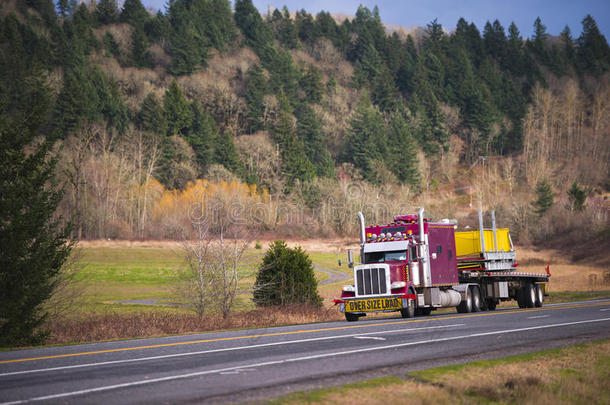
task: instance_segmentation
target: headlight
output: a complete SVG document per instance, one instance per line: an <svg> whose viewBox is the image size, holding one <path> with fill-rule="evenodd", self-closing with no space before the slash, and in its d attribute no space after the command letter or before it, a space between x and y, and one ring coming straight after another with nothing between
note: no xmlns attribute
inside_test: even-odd
<svg viewBox="0 0 610 405"><path fill-rule="evenodd" d="M398 281L391 283L391 289L395 289L402 288L406 286L406 282L402 281Z"/></svg>
<svg viewBox="0 0 610 405"><path fill-rule="evenodd" d="M355 292L355 287L352 285L346 285L344 286L343 287L343 291L348 292Z"/></svg>

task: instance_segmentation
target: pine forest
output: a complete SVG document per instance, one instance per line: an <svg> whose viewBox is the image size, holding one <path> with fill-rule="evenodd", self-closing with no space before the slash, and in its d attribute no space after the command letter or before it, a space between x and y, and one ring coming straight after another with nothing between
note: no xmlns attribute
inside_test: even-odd
<svg viewBox="0 0 610 405"><path fill-rule="evenodd" d="M497 19L480 27L462 18L449 28L431 20L424 28L386 28L376 8L358 7L349 18L322 12L313 15L303 10L271 9L266 16L247 0L169 0L165 9L152 14L139 0L86 0L9 0L0 2L0 129L15 134L3 139L2 149L11 148L32 121L37 135L22 147L26 150L42 143L50 145L54 168L52 183L63 190L56 217L69 224L74 239L188 239L193 204L201 204L211 225L226 219L264 238L357 237L356 213L361 210L369 222L379 222L424 205L430 218L458 218L461 224L475 225L477 209L495 209L499 220L522 243L549 243L559 246L567 240L597 238L608 247L608 194L610 183L610 49L593 16L584 16L581 27L566 27L558 37L548 33L543 21L533 15L531 32L520 32L514 23L504 28ZM570 28L583 31L576 37Z"/></svg>

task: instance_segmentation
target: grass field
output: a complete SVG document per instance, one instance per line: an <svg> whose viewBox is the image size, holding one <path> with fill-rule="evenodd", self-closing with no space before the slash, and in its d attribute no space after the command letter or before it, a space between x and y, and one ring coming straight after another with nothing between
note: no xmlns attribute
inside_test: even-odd
<svg viewBox="0 0 610 405"><path fill-rule="evenodd" d="M79 272L77 278L83 289L81 311L121 311L130 312L135 310L166 311L184 311L184 309L170 306L120 303L120 301L146 299L155 299L162 303L171 302L178 273L185 263L179 244L173 243L141 243L131 246L121 242L101 244L95 243L84 243L77 251ZM548 288L550 294L546 302L556 302L606 297L610 296L610 281L608 277L609 270L599 267L571 263L550 251L537 252L522 248L518 253L520 262L520 270L528 272L544 272L545 264L550 263L552 276ZM322 252L323 243L303 243L305 249L314 249L309 254L314 264L343 272L350 279L353 271L347 267L345 249L339 256L336 246L330 243L328 249L335 253ZM336 298L344 281L332 284L320 285L319 291L327 307L332 306L332 299ZM256 262L261 259L265 249L251 249L250 254ZM241 296L241 302L245 304L245 308L251 308L248 296ZM328 277L323 273L317 272L316 277L320 281ZM254 276L245 280L245 284L253 284ZM338 259L342 259L342 266L338 266ZM503 305L514 305L510 302Z"/></svg>
<svg viewBox="0 0 610 405"><path fill-rule="evenodd" d="M120 244L113 246L90 246L86 244L78 248L77 253L79 270L76 280L83 288L82 311L127 311L140 310L163 311L167 310L180 311L180 309L157 305L119 303L119 301L148 299L157 300L161 303L171 302L178 273L186 264L179 246L175 245L162 246L124 246ZM322 253L311 253L310 256L315 264L344 272L349 276L353 273L345 264L338 266L336 254ZM342 283L320 286L320 292L329 304L337 295ZM265 251L253 249L248 252L256 261L260 261ZM328 276L324 273L316 272L317 281L322 281ZM243 282L250 286L254 281L254 277L250 277ZM248 302L248 297L243 296L242 301Z"/></svg>
<svg viewBox="0 0 610 405"><path fill-rule="evenodd" d="M423 404L610 404L610 341L604 341L486 361L479 361L462 365L442 367L410 373L405 376L386 377L332 388L292 394L269 402L277 405L324 404L340 403L348 400L350 404L396 404L400 403Z"/></svg>
<svg viewBox="0 0 610 405"><path fill-rule="evenodd" d="M78 269L76 290L83 291L78 300L63 317L51 319L48 326L52 333L49 343L83 342L229 329L246 328L336 320L342 320L343 316L331 301L339 296L341 287L350 281L319 285L318 289L324 304L322 309L294 307L290 309L282 308L258 309L253 305L250 292L238 295L232 316L226 319L217 314L207 314L203 319L196 316L184 305L180 305L176 295L177 275L185 265L180 245L174 242L153 242L98 241L82 243L75 253ZM552 276L549 284L547 302L565 302L610 297L609 269L569 262L553 252L522 249L518 254L521 272L544 272L545 264L550 263ZM316 265L342 272L350 280L353 272L346 264L345 241L311 241L289 242L289 246L302 245ZM263 242L263 249L251 249L248 253L256 263L261 260L268 242ZM395 313L369 314L369 317L384 318L401 316ZM246 287L254 283L255 274L242 280ZM502 302L500 307L515 306L515 301ZM316 272L316 277L320 281L327 277L324 273ZM143 303L124 303L131 300L148 300ZM454 309L442 309L437 312L454 312ZM337 263L340 257L342 266Z"/></svg>

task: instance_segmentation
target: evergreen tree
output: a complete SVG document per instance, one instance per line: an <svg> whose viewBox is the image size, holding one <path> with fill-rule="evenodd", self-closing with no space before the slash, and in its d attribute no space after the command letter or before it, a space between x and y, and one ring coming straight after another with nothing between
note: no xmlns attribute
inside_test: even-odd
<svg viewBox="0 0 610 405"><path fill-rule="evenodd" d="M94 67L89 74L90 80L96 93L99 103L96 107L99 112L106 123L108 129L115 129L122 133L126 129L128 121L128 111L118 86L116 82L110 78L98 67ZM87 97L91 97L88 93Z"/></svg>
<svg viewBox="0 0 610 405"><path fill-rule="evenodd" d="M248 120L251 132L255 132L263 128L263 113L264 109L263 104L263 100L264 96L267 91L267 80L261 65L255 64L247 71L247 85L245 97L248 108Z"/></svg>
<svg viewBox="0 0 610 405"><path fill-rule="evenodd" d="M112 24L118 22L118 8L116 0L100 0L96 7L95 15L98 24L103 25Z"/></svg>
<svg viewBox="0 0 610 405"><path fill-rule="evenodd" d="M376 176L378 167L383 164L385 160L387 142L385 124L382 116L378 109L372 105L371 101L367 93L364 92L359 104L350 121L350 126L348 130L348 143L346 160L352 163L358 168L365 179L373 182L377 181Z"/></svg>
<svg viewBox="0 0 610 405"><path fill-rule="evenodd" d="M401 92L409 94L413 92L414 84L413 79L416 67L417 52L416 51L415 44L411 35L409 35L403 46L403 52L401 53L400 64L398 68L396 82L398 87Z"/></svg>
<svg viewBox="0 0 610 405"><path fill-rule="evenodd" d="M294 64L290 53L282 49L267 47L261 56L265 68L270 74L268 82L269 90L281 100L284 99L289 105L288 111L292 111L299 102L298 95L299 88L298 83L300 74Z"/></svg>
<svg viewBox="0 0 610 405"><path fill-rule="evenodd" d="M570 188L567 192L570 204L569 209L572 210L582 211L584 208L584 204L587 198L587 194L586 190L580 188L577 182L573 182Z"/></svg>
<svg viewBox="0 0 610 405"><path fill-rule="evenodd" d="M163 104L164 115L167 122L167 136L177 135L181 135L185 129L189 127L192 119L190 106L179 87L176 81L174 79L170 84L164 95Z"/></svg>
<svg viewBox="0 0 610 405"><path fill-rule="evenodd" d="M399 181L406 183L418 189L420 182L420 175L417 169L417 148L414 136L414 127L406 120L404 107L400 106L399 108L391 113L389 118L388 137L388 142L391 146L388 150L388 168L395 174Z"/></svg>
<svg viewBox="0 0 610 405"><path fill-rule="evenodd" d="M357 48L362 50L356 57L356 60L354 66L354 76L353 80L355 85L359 87L367 85L372 83L382 67L382 60L373 44L364 39L361 41L366 43Z"/></svg>
<svg viewBox="0 0 610 405"><path fill-rule="evenodd" d="M311 180L315 174L314 168L305 152L305 148L302 140L295 132L292 116L287 111L281 111L277 122L272 130L272 135L274 139L279 146L282 160L282 173L286 180L286 192L289 192L297 180L303 182Z"/></svg>
<svg viewBox="0 0 610 405"><path fill-rule="evenodd" d="M290 17L290 14L286 6L284 6L282 12L282 16L279 28L277 37L281 45L289 49L295 49L298 44L298 40L297 31L295 25Z"/></svg>
<svg viewBox="0 0 610 405"><path fill-rule="evenodd" d="M610 49L604 36L600 32L596 22L591 15L587 15L582 21L583 29L581 36L578 39L578 59L582 70L597 75L610 70Z"/></svg>
<svg viewBox="0 0 610 405"><path fill-rule="evenodd" d="M192 118L192 124L188 131L187 140L195 153L197 162L200 169L199 173L202 178L205 174L210 164L214 161L222 160L222 158L215 154L214 147L220 148L220 145L216 145L218 134L218 129L212 117L207 111L203 110L197 102L191 103ZM230 157L235 161L235 157L229 152ZM231 143L230 147L235 150L234 146ZM228 153L224 151L219 151L220 153Z"/></svg>
<svg viewBox="0 0 610 405"><path fill-rule="evenodd" d="M486 23L483 36L483 40L486 52L489 55L503 63L506 57L507 40L505 34L504 29L498 20L494 20L493 25L488 22Z"/></svg>
<svg viewBox="0 0 610 405"><path fill-rule="evenodd" d="M172 58L171 67L171 71L176 75L190 74L200 66L204 66L207 60L209 48L209 39L199 34L193 21L191 13L185 1L175 1L170 3L168 13L171 30L169 38L170 46L169 52Z"/></svg>
<svg viewBox="0 0 610 405"><path fill-rule="evenodd" d="M436 95L442 90L435 90L441 85L444 72L439 60L433 55L430 54L425 57L420 57L418 60L417 69L414 78L414 94L411 103L411 111L415 111L420 119L420 123L417 129L417 137L423 149L427 154L432 155L438 153L441 148L446 149L448 146L448 140L449 136L444 127L444 118L439 106L439 101Z"/></svg>
<svg viewBox="0 0 610 405"><path fill-rule="evenodd" d="M548 66L549 61L549 57L548 53L547 44L548 35L546 31L546 27L541 21L540 17L537 17L534 23L534 34L532 40L528 42L528 46L531 52L538 57L540 62Z"/></svg>
<svg viewBox="0 0 610 405"><path fill-rule="evenodd" d="M399 95L398 90L395 85L395 80L388 68L384 65L380 70L375 79L372 85L372 95L374 102L382 112L387 112L395 109L399 100Z"/></svg>
<svg viewBox="0 0 610 405"><path fill-rule="evenodd" d="M158 11L156 15L152 18L147 21L144 28L148 39L152 42L162 43L168 41L171 36L172 27L168 17L159 11Z"/></svg>
<svg viewBox="0 0 610 405"><path fill-rule="evenodd" d="M305 92L305 100L311 103L318 103L321 101L323 92L322 76L320 72L316 66L311 63L305 70L303 75L299 81L299 86L301 90Z"/></svg>
<svg viewBox="0 0 610 405"><path fill-rule="evenodd" d="M44 86L44 73L27 67L19 72L19 80L7 81L5 75L0 75L0 175L2 187L0 195L0 292L0 346L41 344L49 333L44 328L44 322L47 316L44 305L54 292L61 275L61 269L69 257L72 245L69 238L70 229L61 224L62 220L56 216L56 210L62 199L62 192L55 181L55 166L58 159L53 154L53 142L51 137L40 138L40 129L47 119L50 110L49 92ZM3 51L0 55L0 65L3 69L20 61L10 60L15 56Z"/></svg>
<svg viewBox="0 0 610 405"><path fill-rule="evenodd" d="M114 57L115 59L120 60L121 56L119 44L116 41L113 35L108 31L104 33L103 42L106 49L105 57Z"/></svg>
<svg viewBox="0 0 610 405"><path fill-rule="evenodd" d="M150 17L149 13L147 11L142 4L140 0L125 0L120 16L119 21L130 24L135 27L143 28L145 24Z"/></svg>
<svg viewBox="0 0 610 405"><path fill-rule="evenodd" d="M308 13L303 9L296 12L295 19L295 25L297 32L298 37L304 44L312 45L315 39L315 30L314 21L312 15Z"/></svg>
<svg viewBox="0 0 610 405"><path fill-rule="evenodd" d="M67 17L71 16L73 12L77 9L77 0L58 0L57 3L57 7L62 18L66 19Z"/></svg>
<svg viewBox="0 0 610 405"><path fill-rule="evenodd" d="M537 196L536 200L532 202L533 208L534 206L534 211L538 216L542 216L552 205L554 201L554 195L552 191L550 183L545 178L537 183L535 191Z"/></svg>
<svg viewBox="0 0 610 405"><path fill-rule="evenodd" d="M257 306L283 306L299 304L305 304L317 307L322 307L322 300L317 291L317 285L311 260L307 254L299 247L292 249L288 247L284 241L278 240L272 243L266 253L256 277L253 300Z"/></svg>
<svg viewBox="0 0 610 405"><path fill-rule="evenodd" d="M427 25L425 30L426 36L424 39L424 46L429 49L432 49L436 51L440 50L442 46L442 42L445 38L445 34L441 25L436 18Z"/></svg>
<svg viewBox="0 0 610 405"><path fill-rule="evenodd" d="M152 56L149 51L146 38L144 31L140 26L136 26L132 31L131 39L132 43L132 53L131 57L132 63L135 67L144 68L152 68L153 66Z"/></svg>
<svg viewBox="0 0 610 405"><path fill-rule="evenodd" d="M570 28L566 25L564 29L561 33L560 36L563 43L563 50L564 56L567 62L573 66L576 62L576 51Z"/></svg>
<svg viewBox="0 0 610 405"><path fill-rule="evenodd" d="M234 6L234 19L237 26L241 31L245 38L246 45L252 46L257 53L261 52L263 49L271 44L273 39L273 33L267 24L265 24L255 6L253 5L251 0L236 0Z"/></svg>
<svg viewBox="0 0 610 405"><path fill-rule="evenodd" d="M215 146L215 150L213 158L214 162L225 166L230 171L241 176L243 167L238 155L231 132L226 128L217 138Z"/></svg>
<svg viewBox="0 0 610 405"><path fill-rule="evenodd" d="M320 122L312 108L308 104L303 104L296 110L297 124L297 132L303 143L305 148L305 154L313 164L317 177L331 177L334 173L334 166L332 158L326 147L323 133Z"/></svg>
<svg viewBox="0 0 610 405"><path fill-rule="evenodd" d="M514 76L522 76L525 72L525 68L523 58L523 39L521 38L519 30L514 22L511 22L508 31L508 42L505 66Z"/></svg>
<svg viewBox="0 0 610 405"><path fill-rule="evenodd" d="M63 138L70 132L74 131L82 120L99 121L103 118L99 109L100 102L99 95L90 79L89 72L82 66L78 65L73 68L64 70L64 76L63 85L55 103L55 107L53 117L53 122L56 133L59 137Z"/></svg>
<svg viewBox="0 0 610 405"><path fill-rule="evenodd" d="M167 124L164 111L154 93L149 93L142 103L140 110L136 118L136 125L142 130L161 135L165 135L167 132Z"/></svg>

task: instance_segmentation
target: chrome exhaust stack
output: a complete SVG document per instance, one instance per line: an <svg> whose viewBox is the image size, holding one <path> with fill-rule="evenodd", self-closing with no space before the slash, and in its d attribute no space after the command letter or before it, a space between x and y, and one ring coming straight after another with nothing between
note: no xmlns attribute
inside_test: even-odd
<svg viewBox="0 0 610 405"><path fill-rule="evenodd" d="M419 240L419 258L420 260L423 278L423 286L427 287L431 286L431 273L429 252L428 245L428 239L424 232L424 209L422 206L418 211Z"/></svg>
<svg viewBox="0 0 610 405"><path fill-rule="evenodd" d="M361 247L363 247L365 243L366 239L365 238L365 228L364 217L362 213L362 212L359 211L357 215L358 215L360 231L360 239Z"/></svg>

